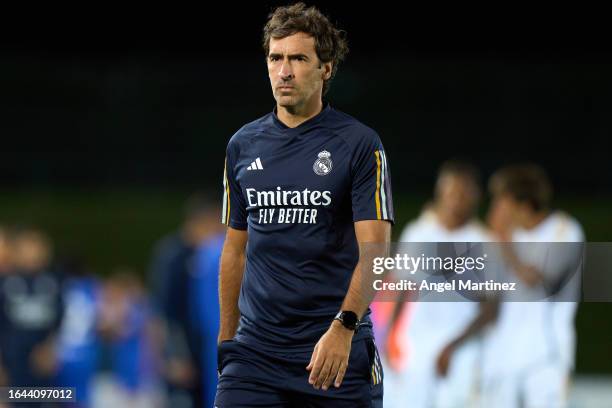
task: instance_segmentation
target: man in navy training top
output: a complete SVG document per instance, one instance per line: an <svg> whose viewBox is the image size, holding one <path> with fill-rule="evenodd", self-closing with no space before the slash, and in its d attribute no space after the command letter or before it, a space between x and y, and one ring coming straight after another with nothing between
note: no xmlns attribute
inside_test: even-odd
<svg viewBox="0 0 612 408"><path fill-rule="evenodd" d="M223 221L228 227L221 260L219 284L220 304L220 324L218 355L219 379L215 407L382 407L382 370L373 337L369 306L373 294L366 283L372 274L365 260L362 243L376 243L383 247L389 242L393 213L390 178L386 155L377 133L355 119L324 104L322 98L348 49L342 31L338 30L315 8L299 4L276 8L264 28L263 43L271 85L276 104L274 111L242 127L228 142L224 176Z"/></svg>

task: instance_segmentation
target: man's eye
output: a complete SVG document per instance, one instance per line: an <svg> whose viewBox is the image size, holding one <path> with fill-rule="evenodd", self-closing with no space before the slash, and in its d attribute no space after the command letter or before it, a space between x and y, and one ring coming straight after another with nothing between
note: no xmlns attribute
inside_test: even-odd
<svg viewBox="0 0 612 408"><path fill-rule="evenodd" d="M271 62L272 61L278 61L280 58L276 56L273 56L269 58Z"/></svg>

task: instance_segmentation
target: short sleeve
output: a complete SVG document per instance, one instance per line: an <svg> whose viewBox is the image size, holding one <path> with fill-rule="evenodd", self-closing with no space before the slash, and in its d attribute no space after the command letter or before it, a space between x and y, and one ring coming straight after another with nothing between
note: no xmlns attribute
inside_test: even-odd
<svg viewBox="0 0 612 408"><path fill-rule="evenodd" d="M355 149L351 163L352 171L352 190L351 194L352 200L353 221L368 220L387 220L394 223L394 213L392 200L391 179L386 153L378 136L372 131L371 135L364 137Z"/></svg>
<svg viewBox="0 0 612 408"><path fill-rule="evenodd" d="M221 222L235 229L243 230L247 230L247 213L243 195L235 174L235 166L237 158L237 152L232 147L231 141L227 149L224 169L223 184L223 201Z"/></svg>

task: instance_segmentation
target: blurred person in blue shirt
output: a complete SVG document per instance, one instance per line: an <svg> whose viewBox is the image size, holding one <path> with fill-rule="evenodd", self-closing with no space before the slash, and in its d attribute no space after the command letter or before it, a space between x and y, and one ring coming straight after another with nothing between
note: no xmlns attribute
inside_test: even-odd
<svg viewBox="0 0 612 408"><path fill-rule="evenodd" d="M57 346L58 369L56 382L58 386L76 387L78 406L83 407L90 406L90 389L98 366L99 352L99 339L97 331L97 322L101 288L100 282L94 277L88 274L86 270L75 257L66 261L62 269L68 274L62 291L65 305L64 316L59 332Z"/></svg>
<svg viewBox="0 0 612 408"><path fill-rule="evenodd" d="M155 247L149 272L152 299L156 316L160 320L163 327L162 341L164 350L164 366L163 371L167 386L169 404L174 407L186 407L201 406L202 400L200 365L202 358L202 347L201 322L194 320L194 306L192 281L198 274L196 255L199 246L220 230L216 219L216 201L210 199L211 194L199 193L190 197L185 206L183 223L178 230L161 239Z"/></svg>
<svg viewBox="0 0 612 408"><path fill-rule="evenodd" d="M203 390L203 407L213 407L217 384L217 339L219 328L219 309L218 286L219 263L225 235L221 232L217 232L202 243L196 252L196 274L192 279L191 291L189 295L191 307L192 324L200 336L202 348L201 359L201 378ZM217 221L217 211L211 213L212 218Z"/></svg>
<svg viewBox="0 0 612 408"><path fill-rule="evenodd" d="M118 270L109 277L104 284L101 294L98 324L98 328L104 340L109 367L117 400L121 399L126 404L152 404L156 397L156 390L159 367L153 330L151 308L142 286L134 272L126 270Z"/></svg>

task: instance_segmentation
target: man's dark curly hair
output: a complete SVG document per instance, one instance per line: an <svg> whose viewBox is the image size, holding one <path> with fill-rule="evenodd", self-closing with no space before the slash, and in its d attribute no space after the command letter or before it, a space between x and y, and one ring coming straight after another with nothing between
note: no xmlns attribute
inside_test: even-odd
<svg viewBox="0 0 612 408"><path fill-rule="evenodd" d="M320 61L324 63L332 62L332 72L330 78L324 81L323 90L323 96L328 91L330 83L337 71L339 65L344 59L348 52L348 44L346 38L346 32L338 29L314 6L307 7L304 3L300 2L289 6L278 7L271 13L263 31L263 46L266 57L269 53L270 38L281 39L299 32L305 33L313 37L315 41L315 50Z"/></svg>
<svg viewBox="0 0 612 408"><path fill-rule="evenodd" d="M528 203L534 211L541 211L549 209L550 203L552 199L553 191L551 182L547 174L541 166L530 163L509 165L498 170L492 175L489 184L489 189L493 195L508 194L517 201Z"/></svg>

